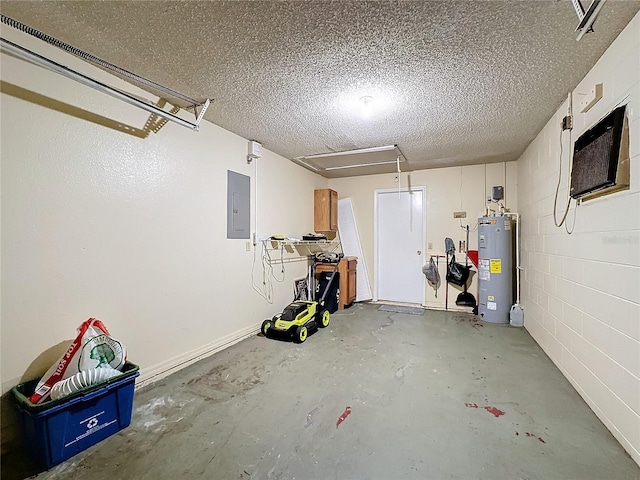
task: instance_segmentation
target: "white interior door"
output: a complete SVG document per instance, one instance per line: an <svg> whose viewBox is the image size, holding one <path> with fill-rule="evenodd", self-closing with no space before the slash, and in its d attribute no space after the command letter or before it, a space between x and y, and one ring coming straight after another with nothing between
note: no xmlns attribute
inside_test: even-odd
<svg viewBox="0 0 640 480"><path fill-rule="evenodd" d="M409 190L376 190L374 203L375 217L375 280L376 300L382 300L425 305L425 279L422 269L424 262L424 249L426 234L425 201L426 197L426 187L413 187Z"/></svg>

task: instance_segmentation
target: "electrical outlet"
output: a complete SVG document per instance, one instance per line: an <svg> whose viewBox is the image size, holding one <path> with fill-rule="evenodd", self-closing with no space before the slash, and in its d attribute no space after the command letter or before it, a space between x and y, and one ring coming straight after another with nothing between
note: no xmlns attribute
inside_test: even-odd
<svg viewBox="0 0 640 480"><path fill-rule="evenodd" d="M454 212L453 215L454 218L466 218L466 211L457 211L459 212Z"/></svg>
<svg viewBox="0 0 640 480"><path fill-rule="evenodd" d="M246 243L246 250L247 252L251 250L251 243L252 242L248 241Z"/></svg>
<svg viewBox="0 0 640 480"><path fill-rule="evenodd" d="M573 117L570 115L568 115L563 118L562 123L562 129L563 131L567 130L571 130L573 127Z"/></svg>
<svg viewBox="0 0 640 480"><path fill-rule="evenodd" d="M431 250L429 251L433 250L433 244L434 243L430 242L428 244L428 250Z"/></svg>

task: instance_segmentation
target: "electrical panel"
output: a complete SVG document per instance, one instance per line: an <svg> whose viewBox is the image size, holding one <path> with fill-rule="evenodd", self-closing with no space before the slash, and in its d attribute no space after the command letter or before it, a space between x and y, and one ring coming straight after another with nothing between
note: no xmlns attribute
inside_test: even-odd
<svg viewBox="0 0 640 480"><path fill-rule="evenodd" d="M232 171L228 171L227 212L227 238L232 239L250 239L250 177Z"/></svg>

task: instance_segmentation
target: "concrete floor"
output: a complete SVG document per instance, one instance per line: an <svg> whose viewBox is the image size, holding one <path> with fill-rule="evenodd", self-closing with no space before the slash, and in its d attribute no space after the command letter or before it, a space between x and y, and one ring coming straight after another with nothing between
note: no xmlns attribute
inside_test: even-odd
<svg viewBox="0 0 640 480"><path fill-rule="evenodd" d="M132 426L36 478L40 479L112 480L117 479L447 479L640 479L640 470L523 328L479 323L472 314L428 311L422 316L377 311L378 305L358 304L332 316L332 323L301 345L254 336L136 393ZM21 478L34 472L32 464L13 461L14 469L5 463L1 478Z"/></svg>

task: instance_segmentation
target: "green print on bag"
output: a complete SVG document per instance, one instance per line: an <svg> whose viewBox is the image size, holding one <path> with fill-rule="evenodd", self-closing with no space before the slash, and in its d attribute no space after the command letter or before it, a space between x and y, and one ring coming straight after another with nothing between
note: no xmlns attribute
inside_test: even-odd
<svg viewBox="0 0 640 480"><path fill-rule="evenodd" d="M93 348L90 353L90 358L99 362L96 368L99 368L103 366L108 364L115 359L115 354L113 350L107 343L103 343Z"/></svg>
<svg viewBox="0 0 640 480"><path fill-rule="evenodd" d="M106 335L100 335L90 339L82 348L78 364L79 370L86 369L89 363L91 368L99 368L109 366L118 369L124 362L122 345L117 341Z"/></svg>

